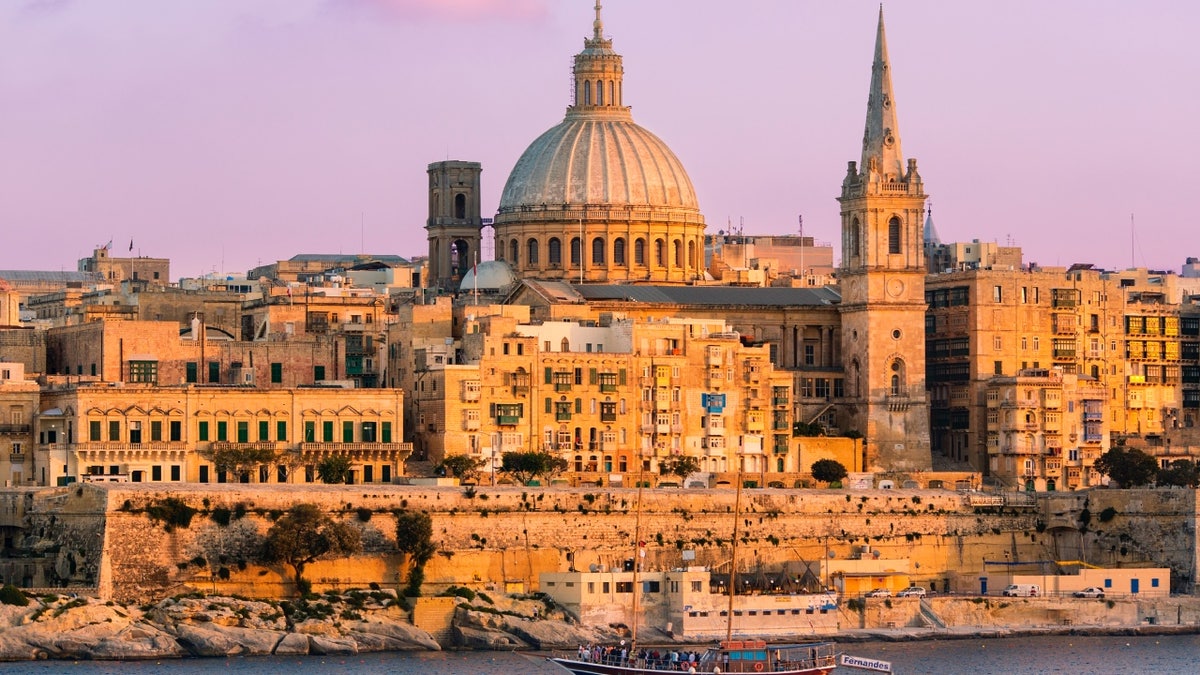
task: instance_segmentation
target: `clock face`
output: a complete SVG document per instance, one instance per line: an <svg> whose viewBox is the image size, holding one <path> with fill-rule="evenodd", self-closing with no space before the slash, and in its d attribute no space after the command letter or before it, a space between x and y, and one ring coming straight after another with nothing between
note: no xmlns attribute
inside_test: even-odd
<svg viewBox="0 0 1200 675"><path fill-rule="evenodd" d="M895 278L887 281L887 291L890 296L894 297L898 297L903 294L905 287L904 281Z"/></svg>

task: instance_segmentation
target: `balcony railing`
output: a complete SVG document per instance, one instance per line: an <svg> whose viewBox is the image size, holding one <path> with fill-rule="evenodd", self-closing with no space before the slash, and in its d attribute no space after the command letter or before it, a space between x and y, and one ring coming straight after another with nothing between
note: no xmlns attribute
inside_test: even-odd
<svg viewBox="0 0 1200 675"><path fill-rule="evenodd" d="M496 424L499 426L516 426L520 421L520 417L515 415L497 415L496 420Z"/></svg>
<svg viewBox="0 0 1200 675"><path fill-rule="evenodd" d="M22 452L23 453L12 452L9 456L10 462L16 464L20 463L24 463L26 459L26 454Z"/></svg>
<svg viewBox="0 0 1200 675"><path fill-rule="evenodd" d="M32 429L32 425L28 424L0 424L0 433L17 434L26 434L30 433Z"/></svg>
<svg viewBox="0 0 1200 675"><path fill-rule="evenodd" d="M357 442L343 443L306 442L299 445L300 452L333 452L372 451L389 451L396 452L411 451L412 443Z"/></svg>
<svg viewBox="0 0 1200 675"><path fill-rule="evenodd" d="M264 441L244 442L216 441L211 444L211 450L218 450L244 449L251 450L285 450L288 444L284 442Z"/></svg>

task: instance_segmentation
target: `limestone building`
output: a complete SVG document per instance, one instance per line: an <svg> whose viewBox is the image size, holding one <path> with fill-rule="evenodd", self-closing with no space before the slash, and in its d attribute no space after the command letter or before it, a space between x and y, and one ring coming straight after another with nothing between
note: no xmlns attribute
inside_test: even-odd
<svg viewBox="0 0 1200 675"><path fill-rule="evenodd" d="M24 366L20 363L0 361L0 477L5 487L27 485L33 478L32 452L35 440L32 421L38 409L39 389L36 383L25 378Z"/></svg>
<svg viewBox="0 0 1200 675"><path fill-rule="evenodd" d="M125 280L144 281L151 285L168 285L170 281L170 259L138 256L125 258L111 256L111 241L109 246L94 249L92 256L78 260L78 272L94 273L109 283L115 284ZM130 251L134 250L131 242Z"/></svg>
<svg viewBox="0 0 1200 675"><path fill-rule="evenodd" d="M430 200L426 227L429 243L428 276L430 286L444 290L452 290L458 287L469 270L480 261L483 220L481 216L480 178L482 169L479 163L447 160L428 165Z"/></svg>
<svg viewBox="0 0 1200 675"><path fill-rule="evenodd" d="M505 185L495 220L495 258L507 262L522 278L569 279L585 282L692 282L703 278L704 220L690 179L679 159L662 140L634 122L623 92L623 60L603 32L600 3L596 3L592 35L574 59L572 101L562 122L535 139L518 160Z"/></svg>

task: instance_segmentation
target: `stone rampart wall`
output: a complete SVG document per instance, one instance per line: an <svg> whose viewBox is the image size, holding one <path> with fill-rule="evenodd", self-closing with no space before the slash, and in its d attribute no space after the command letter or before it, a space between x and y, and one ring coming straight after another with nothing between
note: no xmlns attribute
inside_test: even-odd
<svg viewBox="0 0 1200 675"><path fill-rule="evenodd" d="M393 510L429 511L439 552L426 567L426 582L433 590L451 583L495 591L536 589L539 572L619 565L632 554L634 539L645 542L647 568L676 568L691 564L728 568L735 494L728 490L642 490L639 516L637 489L362 486L181 486L109 484L72 487L60 493L56 508L31 518L66 547L89 536L103 542L103 552L82 546L80 569L96 571L103 594L122 599L146 599L197 588L207 591L290 595L290 568L256 564L262 537L277 516L295 503L310 502L361 530L366 551L353 559L317 562L306 573L318 588L362 587L372 582L394 587L407 572L395 551ZM965 592L975 589L985 561L1065 559L1072 541L1081 541L1077 525L1082 505L1060 500L1033 508L971 507L966 496L948 491L743 490L738 555L740 573L763 569L817 570L819 560L867 555L909 560L912 583ZM1088 554L1122 540L1127 550L1118 563L1170 563L1182 576L1194 568L1194 531L1195 500L1181 500L1186 491L1113 491L1091 491L1091 526L1081 537ZM187 527L168 528L150 518L145 509L168 498L180 499L199 511ZM1101 525L1098 513L1111 502L1119 514ZM232 513L227 525L218 524L220 510ZM1151 558L1161 552L1171 560Z"/></svg>

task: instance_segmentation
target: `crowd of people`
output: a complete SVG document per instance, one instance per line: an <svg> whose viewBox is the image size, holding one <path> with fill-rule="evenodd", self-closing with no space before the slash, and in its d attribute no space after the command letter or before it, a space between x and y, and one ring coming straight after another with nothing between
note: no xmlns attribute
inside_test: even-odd
<svg viewBox="0 0 1200 675"><path fill-rule="evenodd" d="M686 672L698 665L701 654L695 651L660 651L656 649L639 649L632 652L623 640L617 645L580 645L578 649L578 660L586 662L667 671L679 671Z"/></svg>

